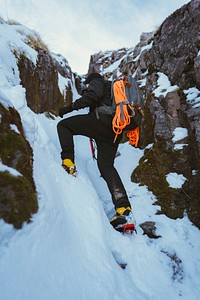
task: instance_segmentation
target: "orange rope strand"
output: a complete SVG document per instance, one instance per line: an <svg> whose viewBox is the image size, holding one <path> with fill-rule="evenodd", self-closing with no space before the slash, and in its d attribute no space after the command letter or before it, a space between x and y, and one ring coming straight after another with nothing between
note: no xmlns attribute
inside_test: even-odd
<svg viewBox="0 0 200 300"><path fill-rule="evenodd" d="M127 136L129 139L129 143L134 146L136 147L138 146L139 138L139 127L137 127L133 130L131 130L127 132Z"/></svg>

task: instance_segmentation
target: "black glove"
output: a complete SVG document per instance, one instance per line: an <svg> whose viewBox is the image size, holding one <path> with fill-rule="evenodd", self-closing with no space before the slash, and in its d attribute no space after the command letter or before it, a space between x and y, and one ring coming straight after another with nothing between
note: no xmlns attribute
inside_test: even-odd
<svg viewBox="0 0 200 300"><path fill-rule="evenodd" d="M69 113L73 111L73 109L72 105L68 105L70 106L65 106L61 108L60 107L59 113L59 115L62 119L63 117L63 115Z"/></svg>

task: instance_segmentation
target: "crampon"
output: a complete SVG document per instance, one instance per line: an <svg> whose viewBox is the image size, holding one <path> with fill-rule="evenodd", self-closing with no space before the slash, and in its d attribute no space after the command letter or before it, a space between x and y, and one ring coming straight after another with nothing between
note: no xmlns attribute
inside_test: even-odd
<svg viewBox="0 0 200 300"><path fill-rule="evenodd" d="M132 212L131 213L129 210L128 215L129 216L116 214L110 221L111 224L115 230L120 232L124 234L128 234L137 233L136 231L134 218ZM127 213L127 210L126 211Z"/></svg>
<svg viewBox="0 0 200 300"><path fill-rule="evenodd" d="M133 223L131 224L125 224L119 227L117 227L114 229L124 234L131 234L136 233L137 235L137 232L134 224Z"/></svg>

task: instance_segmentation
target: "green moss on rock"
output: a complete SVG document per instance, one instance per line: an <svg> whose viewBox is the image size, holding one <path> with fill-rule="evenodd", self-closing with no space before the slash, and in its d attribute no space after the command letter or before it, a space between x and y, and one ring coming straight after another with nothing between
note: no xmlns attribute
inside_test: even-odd
<svg viewBox="0 0 200 300"><path fill-rule="evenodd" d="M138 166L133 172L131 177L132 181L139 183L142 185L147 185L150 191L152 191L157 198L156 204L160 205L161 209L158 213L165 213L168 217L173 218L183 217L184 211L185 209L189 209L188 200L182 189L175 189L170 187L166 179L166 175L171 172L177 172L183 174L188 177L191 172L189 165L187 163L184 153L180 154L180 152L174 151L166 151L165 143L159 143L155 144L153 148L145 150L144 156L142 157Z"/></svg>
<svg viewBox="0 0 200 300"><path fill-rule="evenodd" d="M21 228L22 224L31 220L32 213L37 212L38 207L36 194L31 183L24 177L20 176L13 176L7 172L0 172L0 213L0 218L3 218L5 222L13 224L17 228Z"/></svg>
<svg viewBox="0 0 200 300"><path fill-rule="evenodd" d="M10 107L7 111L0 103L0 112L2 116L1 124L0 141L0 156L3 163L18 170L21 173L30 181L33 182L32 177L32 150L28 142L24 136L21 122L20 117L16 110ZM10 124L16 125L18 130L19 130L20 134L17 133L10 128Z"/></svg>
<svg viewBox="0 0 200 300"><path fill-rule="evenodd" d="M38 208L38 206L35 187L32 175L32 167L33 157L32 150L27 140L25 139L23 131L20 117L17 111L13 108L6 109L5 107L0 104L1 123L0 140L0 158L3 164L13 168L20 172L21 176L16 177L6 172L0 172L0 218L3 218L6 222L11 223L17 228L20 228L24 222L28 222L30 219L32 214L36 212ZM10 124L15 124L19 132L18 133L11 129Z"/></svg>

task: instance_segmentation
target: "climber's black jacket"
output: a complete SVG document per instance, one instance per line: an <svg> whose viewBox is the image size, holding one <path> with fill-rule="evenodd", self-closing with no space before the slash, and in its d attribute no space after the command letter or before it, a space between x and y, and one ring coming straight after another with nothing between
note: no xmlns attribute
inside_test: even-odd
<svg viewBox="0 0 200 300"><path fill-rule="evenodd" d="M98 113L94 111L100 106L102 106L102 103L107 106L111 106L112 105L111 94L111 81L105 80L101 78L95 78L90 82L89 86L84 92L81 98L77 99L72 105L72 109L74 110L78 110L82 108L89 107L89 112L95 112L96 116L102 121L110 128L112 128L112 123L113 115Z"/></svg>
<svg viewBox="0 0 200 300"><path fill-rule="evenodd" d="M72 105L73 109L77 110L82 108L89 107L91 108L91 112L93 110L103 102L106 105L111 106L111 82L107 80L105 80L101 78L96 78L91 81L91 82L89 86L84 92L81 98L77 99Z"/></svg>

